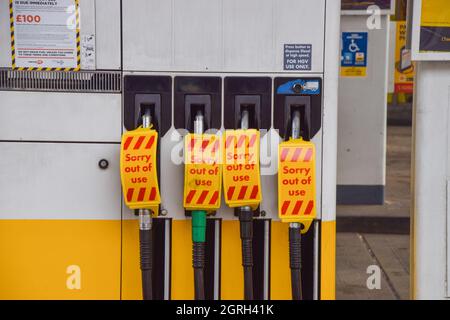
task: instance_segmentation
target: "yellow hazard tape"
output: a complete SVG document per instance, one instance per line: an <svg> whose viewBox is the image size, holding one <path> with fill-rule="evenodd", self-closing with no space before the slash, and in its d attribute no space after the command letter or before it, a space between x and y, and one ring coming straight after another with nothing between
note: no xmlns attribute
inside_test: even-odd
<svg viewBox="0 0 450 320"><path fill-rule="evenodd" d="M13 4L13 0L10 0L9 6L10 12L10 24L11 42L11 49L12 61L12 65L13 69L16 69L15 60L15 38L14 31L15 33L14 26L14 17Z"/></svg>

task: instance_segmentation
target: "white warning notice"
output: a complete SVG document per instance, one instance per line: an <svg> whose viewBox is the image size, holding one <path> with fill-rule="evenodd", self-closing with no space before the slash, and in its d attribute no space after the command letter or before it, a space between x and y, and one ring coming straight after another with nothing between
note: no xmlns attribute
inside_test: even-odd
<svg viewBox="0 0 450 320"><path fill-rule="evenodd" d="M310 71L312 64L311 60L312 60L312 44L284 44L284 70L300 71Z"/></svg>
<svg viewBox="0 0 450 320"><path fill-rule="evenodd" d="M10 0L10 13L13 23L11 26L11 36L12 62L14 68L22 68L31 69L36 68L64 70L75 70L79 69L80 62L79 35L79 23L78 0Z"/></svg>

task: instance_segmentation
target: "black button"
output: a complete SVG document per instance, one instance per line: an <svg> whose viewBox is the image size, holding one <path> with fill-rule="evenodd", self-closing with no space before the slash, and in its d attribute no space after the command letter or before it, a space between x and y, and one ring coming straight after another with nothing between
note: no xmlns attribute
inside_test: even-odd
<svg viewBox="0 0 450 320"><path fill-rule="evenodd" d="M98 167L99 165L100 169L104 170L108 168L109 167L109 163L108 160L104 159L101 159L98 163Z"/></svg>

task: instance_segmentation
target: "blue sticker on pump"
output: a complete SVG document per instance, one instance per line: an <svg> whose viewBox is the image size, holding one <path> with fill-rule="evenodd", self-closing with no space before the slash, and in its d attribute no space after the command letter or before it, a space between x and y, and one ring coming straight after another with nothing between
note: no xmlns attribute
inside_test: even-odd
<svg viewBox="0 0 450 320"><path fill-rule="evenodd" d="M277 94L294 94L315 95L319 95L320 93L320 81L318 80L312 80L298 79L286 83L278 87L277 92ZM300 85L301 89L300 93L293 88L299 85Z"/></svg>

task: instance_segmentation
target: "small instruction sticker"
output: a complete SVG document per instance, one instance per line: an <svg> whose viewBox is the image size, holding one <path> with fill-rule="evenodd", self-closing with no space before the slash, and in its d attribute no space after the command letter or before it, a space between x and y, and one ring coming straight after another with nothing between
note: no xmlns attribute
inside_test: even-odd
<svg viewBox="0 0 450 320"><path fill-rule="evenodd" d="M95 36L94 34L90 34L88 35L82 35L81 40L81 63L82 69L89 70L95 70L96 66L95 40Z"/></svg>
<svg viewBox="0 0 450 320"><path fill-rule="evenodd" d="M284 44L284 70L296 70L307 71L311 70L312 62L311 63L312 57L312 44Z"/></svg>
<svg viewBox="0 0 450 320"><path fill-rule="evenodd" d="M368 32L342 32L342 45L341 68L341 77L366 77L367 73L367 68L368 62L367 58L368 46Z"/></svg>

